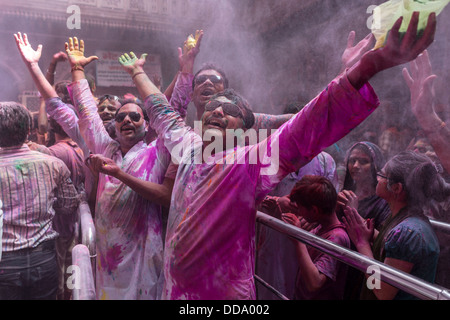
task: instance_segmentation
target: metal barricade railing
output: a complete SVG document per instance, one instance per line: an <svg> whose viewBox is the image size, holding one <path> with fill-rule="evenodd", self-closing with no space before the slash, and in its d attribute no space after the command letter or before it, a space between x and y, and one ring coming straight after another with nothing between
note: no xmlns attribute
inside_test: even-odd
<svg viewBox="0 0 450 320"><path fill-rule="evenodd" d="M78 244L73 248L72 253L72 262L76 269L70 270L73 276L72 291L72 300L95 300L96 296L95 285L89 249L84 244Z"/></svg>
<svg viewBox="0 0 450 320"><path fill-rule="evenodd" d="M441 286L429 283L421 279L396 269L378 261L365 256L305 231L274 217L258 211L257 214L257 221L275 230L276 230L307 244L365 273L366 273L369 267L377 267L380 272L380 280L421 299L426 300L450 300L450 294L449 290Z"/></svg>
<svg viewBox="0 0 450 320"><path fill-rule="evenodd" d="M92 267L94 274L94 279L95 277L96 251L96 240L95 225L92 216L90 208L86 201L81 201L80 205L79 205L78 209L80 220L81 244L85 245L89 250Z"/></svg>
<svg viewBox="0 0 450 320"><path fill-rule="evenodd" d="M437 231L441 231L450 234L450 224L446 223L430 218L429 219L429 220L433 228Z"/></svg>
<svg viewBox="0 0 450 320"><path fill-rule="evenodd" d="M289 298L288 298L273 287L260 277L259 276L255 274L254 277L256 281L260 283L266 288L279 298L281 300L289 300Z"/></svg>

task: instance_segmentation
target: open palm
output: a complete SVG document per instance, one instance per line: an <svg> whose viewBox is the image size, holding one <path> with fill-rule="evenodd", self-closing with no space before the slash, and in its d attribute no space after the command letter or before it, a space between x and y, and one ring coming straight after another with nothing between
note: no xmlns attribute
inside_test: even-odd
<svg viewBox="0 0 450 320"><path fill-rule="evenodd" d="M409 73L407 69L403 67L403 76L410 90L412 111L417 116L421 117L429 113L434 113L433 105L434 95L434 90L433 83L437 76L433 74L427 50L426 50L415 59L416 60L410 62L410 68L411 72Z"/></svg>
<svg viewBox="0 0 450 320"><path fill-rule="evenodd" d="M27 34L22 35L19 31L17 34L14 34L17 46L21 55L23 59L26 63L37 63L39 60L41 56L42 49L42 45L38 45L37 49L35 51L32 47L28 40Z"/></svg>
<svg viewBox="0 0 450 320"><path fill-rule="evenodd" d="M73 37L75 38L69 38L69 41L65 43L65 48L69 62L73 69L74 66L79 66L84 67L92 61L98 59L98 57L96 56L85 57L84 52L85 49L83 40L78 41L77 37Z"/></svg>
<svg viewBox="0 0 450 320"><path fill-rule="evenodd" d="M129 74L133 74L134 69L135 70L142 70L146 60L147 55L146 53L142 54L140 58L137 58L137 57L134 52L130 52L130 54L125 53L119 57L119 62L123 67Z"/></svg>

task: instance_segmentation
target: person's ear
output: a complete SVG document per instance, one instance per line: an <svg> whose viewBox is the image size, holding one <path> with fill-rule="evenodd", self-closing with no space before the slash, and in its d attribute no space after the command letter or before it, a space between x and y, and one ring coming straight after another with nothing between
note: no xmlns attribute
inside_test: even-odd
<svg viewBox="0 0 450 320"><path fill-rule="evenodd" d="M390 185L391 190L394 194L398 196L402 194L404 190L403 184L399 182L398 182Z"/></svg>
<svg viewBox="0 0 450 320"><path fill-rule="evenodd" d="M321 212L317 206L313 205L312 207L311 205L311 210L313 211L314 215L314 216L318 216Z"/></svg>

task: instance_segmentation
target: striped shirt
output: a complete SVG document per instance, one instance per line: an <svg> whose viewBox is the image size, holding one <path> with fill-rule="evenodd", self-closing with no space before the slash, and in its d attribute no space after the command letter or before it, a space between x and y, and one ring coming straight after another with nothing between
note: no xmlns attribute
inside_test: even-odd
<svg viewBox="0 0 450 320"><path fill-rule="evenodd" d="M79 203L79 196L70 178L70 173L67 166L59 159L32 150L25 144L19 147L0 148L0 198L3 203L3 228L2 247L3 253L28 248L33 248L45 241L56 238L58 234L52 227L52 221L55 215L64 214L70 215L75 213Z"/></svg>

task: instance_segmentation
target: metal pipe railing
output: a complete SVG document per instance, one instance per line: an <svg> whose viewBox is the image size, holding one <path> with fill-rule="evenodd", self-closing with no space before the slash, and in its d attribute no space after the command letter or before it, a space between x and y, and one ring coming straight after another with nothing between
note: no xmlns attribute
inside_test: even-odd
<svg viewBox="0 0 450 320"><path fill-rule="evenodd" d="M450 233L450 224L433 219L429 217L428 218L433 228L437 231L442 231L448 233Z"/></svg>
<svg viewBox="0 0 450 320"><path fill-rule="evenodd" d="M94 278L91 263L90 253L88 248L82 244L78 244L73 248L72 253L72 262L75 267L71 270L73 278L72 289L72 300L96 300L96 295Z"/></svg>
<svg viewBox="0 0 450 320"><path fill-rule="evenodd" d="M255 280L259 282L265 287L278 297L279 299L284 300L289 300L289 298L288 298L277 290L272 286L262 279L262 278L255 274L254 276Z"/></svg>
<svg viewBox="0 0 450 320"><path fill-rule="evenodd" d="M89 204L85 201L81 201L81 202L78 208L79 215L80 219L81 239L81 244L85 245L88 248L94 277L95 279L96 263L96 237L95 226L90 209Z"/></svg>
<svg viewBox="0 0 450 320"><path fill-rule="evenodd" d="M80 219L81 235L81 243L85 245L89 250L91 256L95 256L96 252L95 241L95 227L89 206L87 202L82 201L79 206L78 210L79 210Z"/></svg>
<svg viewBox="0 0 450 320"><path fill-rule="evenodd" d="M95 237L95 228L94 219L92 218L91 209L89 208L89 204L85 201L81 201L80 205L78 206L78 210L80 217L81 241L81 243L85 245L89 250L91 258L96 256Z"/></svg>
<svg viewBox="0 0 450 320"><path fill-rule="evenodd" d="M319 237L276 218L258 211L257 214L257 221L274 229L309 245L365 273L367 273L368 268L376 266L380 272L380 280L385 282L398 288L421 299L428 300L450 300L450 292L446 288L426 282L421 279L396 269L378 261L367 257L356 252Z"/></svg>

